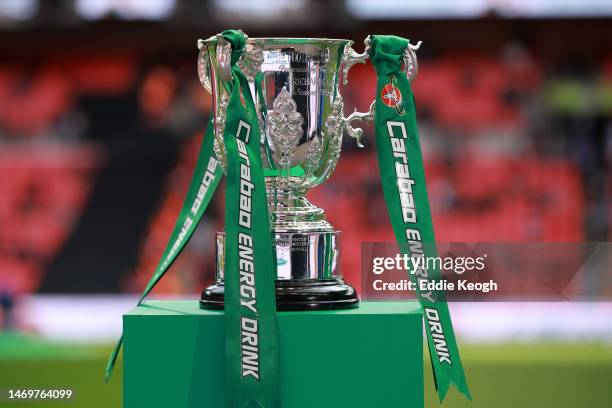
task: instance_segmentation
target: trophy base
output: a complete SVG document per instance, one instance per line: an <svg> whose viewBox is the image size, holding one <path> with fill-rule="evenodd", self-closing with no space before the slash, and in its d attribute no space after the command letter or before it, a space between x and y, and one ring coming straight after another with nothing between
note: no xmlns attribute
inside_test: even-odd
<svg viewBox="0 0 612 408"><path fill-rule="evenodd" d="M315 280L300 281L290 280L275 280L277 311L285 311L326 310L334 310L354 308L358 306L359 300L355 289L343 281L340 277L326 280ZM224 282L217 282L204 290L199 304L202 309L224 309Z"/></svg>

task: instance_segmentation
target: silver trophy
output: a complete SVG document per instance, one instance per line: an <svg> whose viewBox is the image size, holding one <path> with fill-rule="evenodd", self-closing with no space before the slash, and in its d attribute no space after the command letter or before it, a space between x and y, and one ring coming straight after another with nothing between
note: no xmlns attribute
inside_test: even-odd
<svg viewBox="0 0 612 408"><path fill-rule="evenodd" d="M360 54L351 49L352 41L340 39L288 38L252 38L247 40L246 51L237 63L248 79L259 119L261 134L261 154L265 178L272 234L272 244L276 249L277 263L276 297L278 310L335 309L355 307L358 303L356 291L344 282L340 270L339 232L327 221L323 210L309 202L305 196L308 190L324 182L331 176L339 159L344 131L356 140L360 147L363 130L350 126L353 120L373 121L374 102L367 113L355 112L345 118L343 114L343 102L339 90L341 78L346 82L348 71L354 64L365 62L369 54L369 39L365 39L366 49ZM229 95L221 83L230 79L231 46L220 34L205 40L199 40L198 73L202 84L213 96L215 136L215 153L224 169L226 165L223 132ZM205 289L202 295L201 306L207 308L223 308L224 233L219 232L216 237L217 263L215 284ZM408 47L404 56L404 68L409 79L413 79L417 72L416 45Z"/></svg>

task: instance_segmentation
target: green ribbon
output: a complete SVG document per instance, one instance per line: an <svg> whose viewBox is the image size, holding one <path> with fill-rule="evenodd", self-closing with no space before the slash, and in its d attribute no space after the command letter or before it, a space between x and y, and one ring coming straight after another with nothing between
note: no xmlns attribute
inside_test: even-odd
<svg viewBox="0 0 612 408"><path fill-rule="evenodd" d="M213 153L214 133L214 127L211 115L202 144L192 179L182 208L177 219L169 240L154 273L138 301L138 306L162 278L189 240L207 208L222 177L222 169ZM105 380L108 381L114 368L116 360L123 342L123 336L121 336L109 358L106 369Z"/></svg>
<svg viewBox="0 0 612 408"><path fill-rule="evenodd" d="M257 115L246 78L236 64L244 50L245 38L240 31L226 30L221 35L232 44L231 68L232 80L224 85L231 95L228 103L224 139L227 158L225 283L226 355L226 407L278 407L278 353L275 287L276 267L272 249L264 175L259 151L260 135ZM221 178L222 171L213 152L214 126L211 115L190 187L170 239L155 271L138 301L138 306L162 278L190 238L209 204ZM106 381L110 378L123 342L123 335L117 343L109 359L106 370Z"/></svg>
<svg viewBox="0 0 612 408"><path fill-rule="evenodd" d="M426 188L423 163L416 121L415 103L409 81L401 69L403 54L410 41L399 37L378 35L372 37L370 57L378 75L375 115L377 153L384 196L393 228L400 251L413 257L429 257L437 255L431 215ZM441 279L440 269L420 267L410 272L409 277L417 286L417 297L422 307L435 384L441 401L443 401L451 384L467 397L471 399L460 358L444 291L418 290L420 284ZM418 264L425 266L424 262Z"/></svg>
<svg viewBox="0 0 612 408"><path fill-rule="evenodd" d="M227 408L260 407L271 408L279 406L278 392L279 388L277 328L275 290L276 265L272 250L266 190L260 152L261 138L258 119L247 79L235 63L244 51L245 39L241 32L234 30L225 30L221 35L232 44L232 81L229 87L231 93L227 109L224 142L227 158L226 212L225 217L225 301L226 365L225 398Z"/></svg>

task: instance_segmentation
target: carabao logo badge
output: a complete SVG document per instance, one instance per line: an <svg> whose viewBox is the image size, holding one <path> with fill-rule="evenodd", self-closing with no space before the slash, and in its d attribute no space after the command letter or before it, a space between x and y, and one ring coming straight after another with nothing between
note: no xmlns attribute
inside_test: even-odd
<svg viewBox="0 0 612 408"><path fill-rule="evenodd" d="M395 108L399 114L403 114L402 103L402 95L399 89L394 85L390 82L383 87L381 91L380 96L382 103L386 106L390 108Z"/></svg>

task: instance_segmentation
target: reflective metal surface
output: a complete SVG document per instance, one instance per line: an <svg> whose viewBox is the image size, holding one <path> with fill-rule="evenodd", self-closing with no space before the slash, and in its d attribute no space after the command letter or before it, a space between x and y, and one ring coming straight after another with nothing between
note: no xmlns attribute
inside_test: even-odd
<svg viewBox="0 0 612 408"><path fill-rule="evenodd" d="M352 42L348 40L315 39L263 38L248 40L246 52L238 63L252 84L250 90L256 105L262 134L261 149L270 209L272 229L279 232L322 231L333 231L322 210L311 204L304 196L307 190L325 181L332 173L338 160L344 128L343 105L338 89L345 50ZM227 94L218 79L227 75L227 65L220 63L227 61L231 50L222 38L212 36L210 40L200 41L201 51L198 71L205 87L212 89L215 102L216 133L215 150L223 167L225 164L225 153L222 140Z"/></svg>
<svg viewBox="0 0 612 408"><path fill-rule="evenodd" d="M276 241L273 245L277 256L277 270L276 293L279 310L321 309L354 307L358 302L356 291L342 280L339 268L338 234L326 220L323 210L310 203L305 197L307 190L326 181L335 169L339 157L344 130L360 144L363 130L352 126L352 121L372 121L374 112L373 107L366 113L355 112L345 119L343 112L343 101L338 89L342 75L346 79L350 66L365 61L369 56L368 39L364 52L360 54L351 49L352 41L336 39L288 38L252 38L247 40L245 52L237 63L249 81L251 94L255 103L262 137L260 142L272 232ZM202 84L213 96L213 107L215 130L215 153L223 168L227 165L223 137L229 95L223 83L230 79L231 46L220 34L205 40L199 40L198 73ZM223 274L224 266L224 234L217 234L217 283L205 289L201 300L203 307L222 307L224 296ZM404 70L411 81L416 74L417 66L415 51L419 46L408 45L404 55Z"/></svg>
<svg viewBox="0 0 612 408"><path fill-rule="evenodd" d="M277 258L277 280L328 280L341 276L340 269L339 244L339 232L322 232L318 233L276 233L274 246ZM218 281L223 280L224 276L225 255L224 251L225 245L225 236L224 232L217 232L216 237L216 257L217 261L216 276Z"/></svg>
<svg viewBox="0 0 612 408"><path fill-rule="evenodd" d="M272 230L281 232L320 231L334 231L321 210L313 205L304 197L307 190L322 183L330 177L339 158L343 132L356 139L360 147L363 130L352 126L353 121L372 121L374 113L373 104L367 113L354 112L345 119L343 115L343 102L338 88L342 75L345 83L350 69L354 64L365 62L369 55L370 37L365 42L364 52L358 53L351 48L352 41L339 39L293 38L253 38L247 40L246 49L238 64L250 82L250 91L255 102L262 136L261 150L268 195ZM213 94L215 119L215 152L224 168L226 160L223 144L223 132L228 95L222 83L230 78L231 46L222 36L218 35L199 41L198 73L203 86ZM404 67L407 77L412 81L416 75L418 67L415 51L420 47L420 42L416 45L409 44L404 53Z"/></svg>

